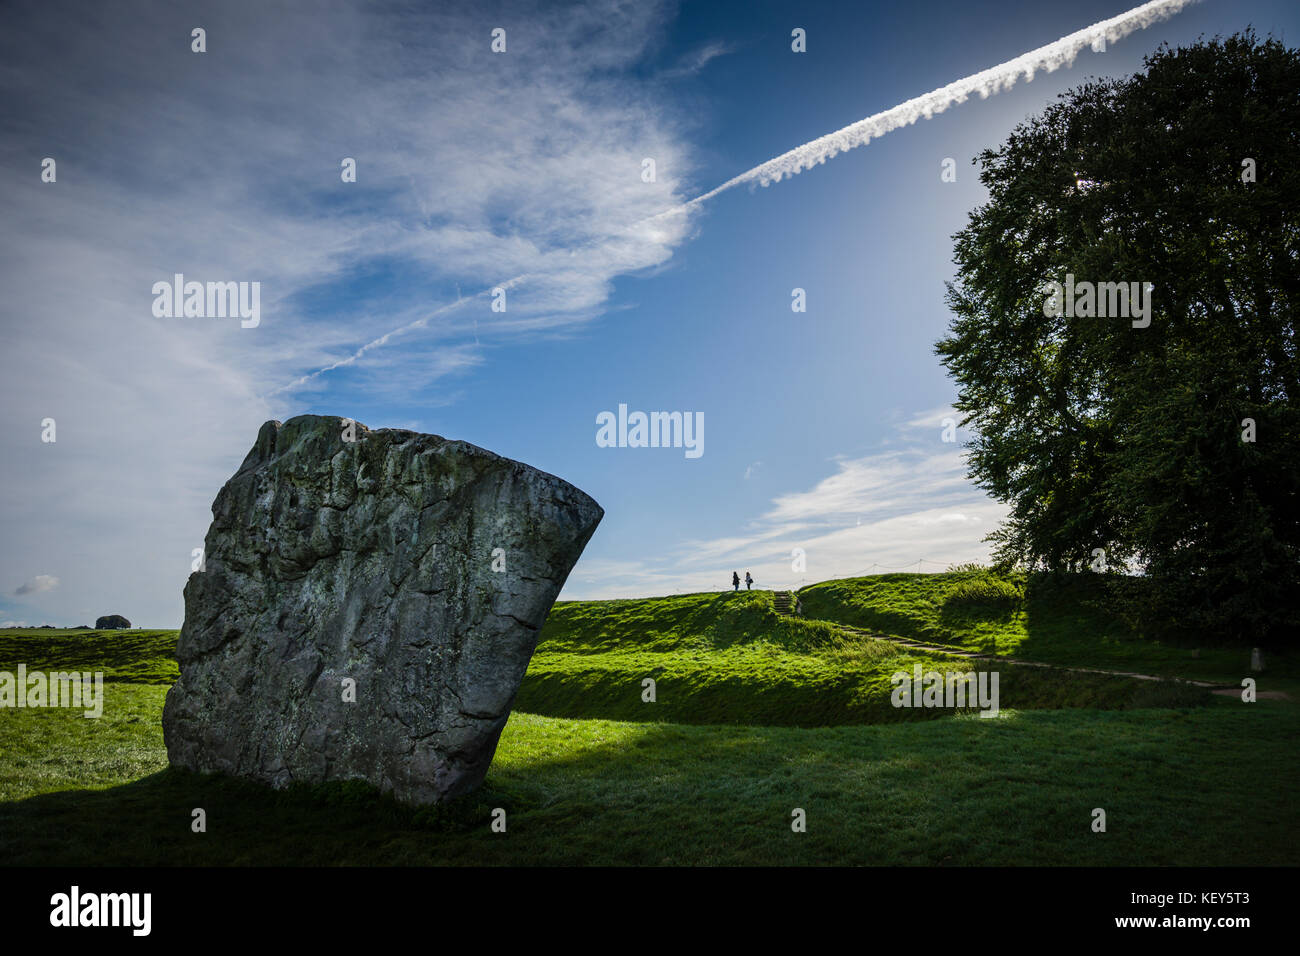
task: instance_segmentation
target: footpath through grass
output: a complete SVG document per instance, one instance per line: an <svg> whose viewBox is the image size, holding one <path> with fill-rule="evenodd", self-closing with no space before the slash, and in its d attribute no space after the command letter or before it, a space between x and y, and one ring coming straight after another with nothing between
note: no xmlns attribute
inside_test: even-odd
<svg viewBox="0 0 1300 956"><path fill-rule="evenodd" d="M973 651L1070 666L1105 668L1239 685L1244 676L1257 676L1262 686L1290 690L1300 685L1300 653L1270 653L1266 674L1252 675L1249 669L1250 648L1186 641L1140 633L1119 612L1120 602L1142 586L1139 580L1083 573L1057 580L1047 575L999 574L985 570L927 574L892 574L828 581L806 587L798 593L805 616L855 625L875 632Z"/></svg>

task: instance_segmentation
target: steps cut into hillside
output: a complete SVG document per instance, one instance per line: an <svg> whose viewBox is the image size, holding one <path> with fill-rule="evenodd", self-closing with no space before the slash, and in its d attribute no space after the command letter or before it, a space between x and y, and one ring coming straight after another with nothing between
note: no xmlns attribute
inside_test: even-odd
<svg viewBox="0 0 1300 956"><path fill-rule="evenodd" d="M773 591L773 600L775 609L778 614L786 616L795 616L797 613L797 607L792 591Z"/></svg>

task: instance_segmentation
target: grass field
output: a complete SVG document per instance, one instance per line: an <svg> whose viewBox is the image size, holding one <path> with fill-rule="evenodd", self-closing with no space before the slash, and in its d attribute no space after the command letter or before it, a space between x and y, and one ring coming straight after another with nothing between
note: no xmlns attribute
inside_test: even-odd
<svg viewBox="0 0 1300 956"><path fill-rule="evenodd" d="M804 615L863 627L877 632L970 650L1041 662L1132 671L1237 685L1248 672L1249 649L1155 637L1135 631L1116 610L1116 593L1136 586L1130 579L1090 574L1071 575L1059 583L1048 576L1000 575L985 572L953 572L942 574L893 574L829 581L807 587L799 593ZM1291 682L1300 677L1300 654L1270 655L1269 680L1273 686L1297 686Z"/></svg>
<svg viewBox="0 0 1300 956"><path fill-rule="evenodd" d="M889 706L890 674L913 667L968 670L971 662L845 634L828 622L838 620L888 633L1082 666L1109 666L1240 683L1243 650L1162 645L1128 632L1082 584L1075 593L962 586L970 575L893 575L816 585L801 592L805 621L776 616L769 591L555 605L483 789L457 804L431 809L404 807L355 782L273 792L255 784L167 769L160 724L163 697L175 674L175 632L0 631L0 670L104 670L107 702L99 721L58 709L0 709L0 859L13 864L679 864L1100 865L1293 864L1300 812L1288 797L1296 785L1300 711L1293 699L1247 703L1180 684L1000 664L1003 712L998 719ZM1273 657L1260 689L1293 686L1292 659ZM493 833L488 822L497 806L507 811L507 832ZM1095 834L1090 825L1095 807L1107 811L1107 831ZM206 810L207 833L191 832L191 810ZM807 832L791 831L793 809L806 811ZM645 677L656 679L656 702L641 700Z"/></svg>

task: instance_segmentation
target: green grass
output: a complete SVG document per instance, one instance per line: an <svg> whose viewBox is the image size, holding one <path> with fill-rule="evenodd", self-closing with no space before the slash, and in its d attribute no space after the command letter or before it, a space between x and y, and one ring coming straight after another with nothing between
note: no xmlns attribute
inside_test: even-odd
<svg viewBox="0 0 1300 956"><path fill-rule="evenodd" d="M1141 587L1135 582L1087 573L1072 575L1061 584L1046 576L1000 575L982 570L939 574L893 574L829 581L803 588L799 593L805 616L850 624L880 633L981 652L1071 666L1108 668L1165 676L1177 676L1236 685L1249 673L1249 648L1187 643L1137 633L1118 612L1114 589ZM1300 655L1294 652L1269 654L1269 668L1259 685L1289 690L1300 686ZM1008 599L1008 592L1020 594L1019 600Z"/></svg>
<svg viewBox="0 0 1300 956"><path fill-rule="evenodd" d="M1292 703L1219 701L1207 708L1113 712L1083 709L1010 713L997 721L973 718L820 729L673 725L512 715L484 787L465 802L431 812L404 807L355 784L273 791L246 782L167 770L158 721L164 688L111 684L105 720L90 721L61 712L12 711L0 719L0 857L12 864L541 864L1224 865L1292 863L1300 809L1290 797L1296 778L1294 751L1300 720ZM507 833L491 833L488 820L495 806L507 810ZM795 835L788 824L795 806L807 811L808 832ZM207 811L208 832L191 833L191 810ZM1095 806L1107 811L1107 833L1089 830ZM15 759L14 742L40 740ZM119 753L115 764L86 751Z"/></svg>
<svg viewBox="0 0 1300 956"><path fill-rule="evenodd" d="M683 723L818 727L945 717L945 711L895 708L891 702L891 676L900 670L910 675L918 662L924 671L981 671L990 666L946 655L910 651L888 642L852 636L824 622L777 616L770 591L759 591L614 601L559 603L551 611L515 705L519 710L549 716ZM1191 688L1096 675L1065 675L1047 669L999 666L1001 704L1011 708L1190 706L1205 702L1205 693ZM656 701L643 701L643 680L655 680Z"/></svg>
<svg viewBox="0 0 1300 956"><path fill-rule="evenodd" d="M178 630L145 631L141 630L95 631L40 629L0 629L0 670L14 671L18 663L25 663L29 669L50 672L82 671L103 672L105 681L170 685L179 678L179 670L175 655Z"/></svg>
<svg viewBox="0 0 1300 956"><path fill-rule="evenodd" d="M646 652L682 651L711 652L740 645L764 645L795 651L819 649L833 642L840 632L829 623L779 616L774 609L772 591L745 591L721 593L702 593L643 599L555 603L543 628L539 650L575 653L603 653L633 645Z"/></svg>
<svg viewBox="0 0 1300 956"><path fill-rule="evenodd" d="M770 592L685 595L641 600L559 603L552 610L484 787L466 799L437 809L405 807L356 782L275 791L248 782L169 770L159 722L166 686L175 678L175 632L0 631L0 670L103 670L110 681L102 719L58 709L0 710L0 859L13 864L551 864L1227 865L1291 863L1300 814L1289 795L1300 781L1293 744L1300 735L1300 706L1293 700L1243 703L1183 685L1001 664L1001 718L891 707L889 675L913 668L970 671L994 666L847 634L827 621L1038 660L1224 679L1240 677L1240 649L1192 648L1133 635L1084 579L1073 591L972 573L947 575L891 575L816 585L800 593L809 620L776 616ZM494 806L509 813L505 835L488 827ZM807 834L789 830L794 807L808 812ZM1107 810L1108 832L1090 831L1093 807ZM208 833L190 831L194 807L207 810ZM656 702L641 700L645 677L656 679Z"/></svg>
<svg viewBox="0 0 1300 956"><path fill-rule="evenodd" d="M154 685L106 684L104 709L99 719L85 718L82 711L56 708L10 709L0 710L0 821L10 800L72 787L97 788L112 786L167 767L166 754L162 748L161 709L167 688Z"/></svg>

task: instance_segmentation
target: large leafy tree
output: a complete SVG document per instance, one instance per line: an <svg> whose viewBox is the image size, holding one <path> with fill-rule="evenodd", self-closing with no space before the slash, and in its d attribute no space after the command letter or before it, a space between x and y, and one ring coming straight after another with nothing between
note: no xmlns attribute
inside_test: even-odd
<svg viewBox="0 0 1300 956"><path fill-rule="evenodd" d="M1300 382L1295 322L1300 301L1300 53L1249 32L1184 48L1160 48L1133 77L1086 83L1016 128L1005 143L976 157L989 197L955 238L956 277L947 296L955 318L936 350L959 385L958 409L976 434L968 449L972 478L1009 507L1009 518L993 536L999 560L1055 570L1089 565L1100 547L1109 566L1142 570L1150 580L1154 614L1240 638L1275 641L1295 632L1300 583ZM1078 282L1150 282L1151 323L1138 328L1130 318L1045 315L1045 282L1065 283L1068 273Z"/></svg>

